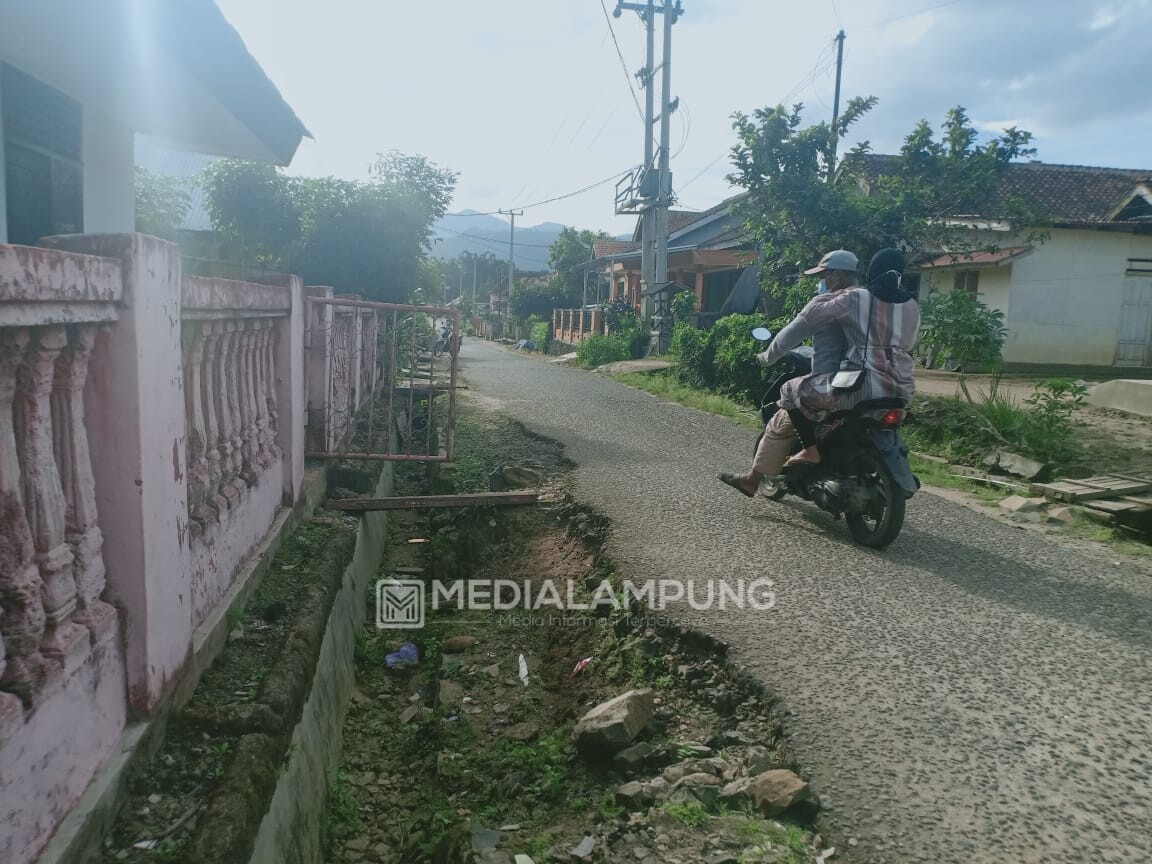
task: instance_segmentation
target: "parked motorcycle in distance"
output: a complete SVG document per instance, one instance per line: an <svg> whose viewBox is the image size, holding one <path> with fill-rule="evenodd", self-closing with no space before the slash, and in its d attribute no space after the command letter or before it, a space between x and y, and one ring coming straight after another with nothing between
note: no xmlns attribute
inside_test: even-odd
<svg viewBox="0 0 1152 864"><path fill-rule="evenodd" d="M854 541L870 548L883 549L895 540L903 525L907 501L921 487L908 462L908 451L899 431L905 419L907 403L899 399L882 399L861 403L852 409L830 415L817 426L817 441L821 456L821 463L786 466L780 477L765 479L761 485L761 495L775 501L790 494L809 501L838 518L843 515ZM811 373L813 349L801 347L787 353L769 370L774 373L761 401L761 418L765 426L777 411L780 390L787 381ZM756 328L751 333L758 341L769 342L773 334L765 328ZM794 453L803 449L797 438Z"/></svg>

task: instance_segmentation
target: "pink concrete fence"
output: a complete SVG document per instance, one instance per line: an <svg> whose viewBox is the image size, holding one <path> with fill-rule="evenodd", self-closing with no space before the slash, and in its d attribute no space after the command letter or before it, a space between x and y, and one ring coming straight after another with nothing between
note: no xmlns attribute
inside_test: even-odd
<svg viewBox="0 0 1152 864"><path fill-rule="evenodd" d="M558 309L553 311L552 339L568 345L576 345L593 335L608 333L602 310Z"/></svg>
<svg viewBox="0 0 1152 864"><path fill-rule="evenodd" d="M186 674L194 646L203 641L246 559L284 507L298 501L303 479L303 306L300 280L284 276L274 285L183 277L176 246L141 234L47 238L47 248L0 246L0 822L0 861L31 862L104 762L116 752L129 715L151 713Z"/></svg>

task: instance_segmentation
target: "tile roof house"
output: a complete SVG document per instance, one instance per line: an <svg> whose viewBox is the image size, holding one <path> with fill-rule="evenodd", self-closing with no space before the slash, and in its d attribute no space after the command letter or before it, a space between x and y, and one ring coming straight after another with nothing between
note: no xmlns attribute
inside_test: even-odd
<svg viewBox="0 0 1152 864"><path fill-rule="evenodd" d="M973 237L987 250L967 253L945 251L919 263L921 300L938 291L963 290L1004 313L1009 335L1003 355L1009 367L1152 367L1152 170L1015 162L1006 169L1000 185L1001 201L1011 197L1026 200L1044 215L1044 224L1014 230L1002 219L1003 213L953 214L952 220L972 225ZM876 176L895 173L896 157L869 155L860 160L860 181L865 190ZM1043 242L1029 239L1039 230L1048 233Z"/></svg>

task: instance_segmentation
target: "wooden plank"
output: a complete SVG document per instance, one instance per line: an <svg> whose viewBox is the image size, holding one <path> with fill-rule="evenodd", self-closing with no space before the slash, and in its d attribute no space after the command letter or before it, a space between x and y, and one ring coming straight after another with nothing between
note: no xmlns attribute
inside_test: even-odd
<svg viewBox="0 0 1152 864"><path fill-rule="evenodd" d="M1047 497L1052 497L1069 503L1119 497L1132 494L1152 491L1152 480L1132 478L1112 475L1075 480L1067 480L1044 484L1034 484L1033 490Z"/></svg>
<svg viewBox="0 0 1152 864"><path fill-rule="evenodd" d="M515 506L534 505L538 503L538 494L534 492L496 492L450 495L398 497L386 498L352 498L327 501L327 509L357 512L392 510L431 509L489 506Z"/></svg>

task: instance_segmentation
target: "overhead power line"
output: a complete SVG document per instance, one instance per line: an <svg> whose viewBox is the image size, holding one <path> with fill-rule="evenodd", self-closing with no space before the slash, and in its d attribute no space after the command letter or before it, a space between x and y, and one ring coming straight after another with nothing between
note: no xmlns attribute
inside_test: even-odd
<svg viewBox="0 0 1152 864"><path fill-rule="evenodd" d="M529 209L580 195L599 187L618 180L636 168L632 167L574 191L533 203L516 205L517 209ZM447 215L466 216L501 215L501 210L480 213L460 214L449 214Z"/></svg>
<svg viewBox="0 0 1152 864"><path fill-rule="evenodd" d="M626 77L626 81L641 122L644 122L644 113L639 101L632 79L632 75L628 68L614 30L611 19L607 10L604 0L600 0L602 11L610 33L623 71Z"/></svg>
<svg viewBox="0 0 1152 864"><path fill-rule="evenodd" d="M913 17L959 3L961 0L946 0L946 2L911 12L892 17L858 29L865 30L880 27L893 22Z"/></svg>

